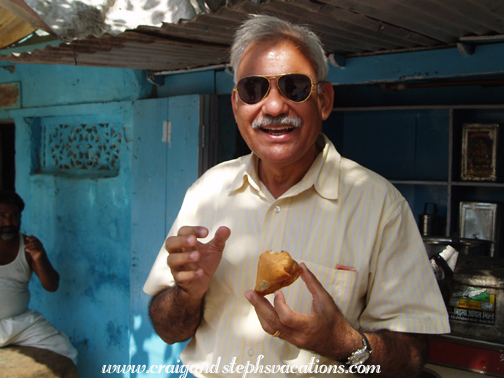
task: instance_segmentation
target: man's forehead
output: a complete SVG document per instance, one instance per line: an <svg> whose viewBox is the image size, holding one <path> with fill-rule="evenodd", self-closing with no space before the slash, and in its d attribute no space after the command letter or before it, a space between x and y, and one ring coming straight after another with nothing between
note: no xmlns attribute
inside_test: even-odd
<svg viewBox="0 0 504 378"><path fill-rule="evenodd" d="M257 54L263 52L267 52L268 55L271 55L271 50L281 48L289 51L290 52L295 52L299 53L303 55L307 58L307 51L296 41L291 39L283 38L278 39L273 39L259 40L251 42L245 49L241 58L241 61L243 61L245 55L252 53Z"/></svg>
<svg viewBox="0 0 504 378"><path fill-rule="evenodd" d="M257 41L250 44L245 50L241 58L238 68L238 79L246 76L255 75L272 75L288 73L304 73L309 75L316 72L308 57L295 41L284 39L280 40L275 40Z"/></svg>
<svg viewBox="0 0 504 378"><path fill-rule="evenodd" d="M16 204L8 203L0 203L0 211L1 213L10 212L20 213L19 208Z"/></svg>

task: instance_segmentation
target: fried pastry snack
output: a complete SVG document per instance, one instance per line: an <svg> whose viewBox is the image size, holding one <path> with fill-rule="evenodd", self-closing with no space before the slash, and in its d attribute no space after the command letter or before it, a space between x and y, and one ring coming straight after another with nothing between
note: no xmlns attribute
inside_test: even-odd
<svg viewBox="0 0 504 378"><path fill-rule="evenodd" d="M300 268L297 262L293 260L288 252L284 251L280 252L266 251L260 255L258 265L256 284L254 291L259 295L264 296L273 293L283 287L291 285L295 280L299 278L300 272Z"/></svg>

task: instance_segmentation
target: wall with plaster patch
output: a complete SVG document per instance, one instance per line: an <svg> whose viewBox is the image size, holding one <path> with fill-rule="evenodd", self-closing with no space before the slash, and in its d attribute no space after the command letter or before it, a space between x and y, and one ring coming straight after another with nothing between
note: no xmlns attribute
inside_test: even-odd
<svg viewBox="0 0 504 378"><path fill-rule="evenodd" d="M145 73L141 71L103 68L31 65L15 65L13 69L0 69L0 83L18 82L22 91L18 107L0 111L0 121L16 123L16 189L26 202L26 207L22 215L22 231L37 236L43 243L51 261L61 276L59 291L52 293L44 291L35 274L30 285L32 295L30 307L39 311L59 329L69 336L79 353L78 369L82 378L98 376L104 364L129 364L130 315L130 260L131 164L132 104L135 99L149 97L153 86L145 80ZM49 125L55 119L78 127L81 123L112 122L121 138L116 160L117 170L109 174L76 169L63 172L45 172L41 159L46 141L35 131L44 121Z"/></svg>

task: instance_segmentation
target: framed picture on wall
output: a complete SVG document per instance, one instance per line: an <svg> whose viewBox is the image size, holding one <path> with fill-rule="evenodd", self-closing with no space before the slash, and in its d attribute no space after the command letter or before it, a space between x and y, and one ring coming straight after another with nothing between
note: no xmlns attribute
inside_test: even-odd
<svg viewBox="0 0 504 378"><path fill-rule="evenodd" d="M462 139L462 161L461 180L484 181L496 181L496 161L498 124L463 124Z"/></svg>

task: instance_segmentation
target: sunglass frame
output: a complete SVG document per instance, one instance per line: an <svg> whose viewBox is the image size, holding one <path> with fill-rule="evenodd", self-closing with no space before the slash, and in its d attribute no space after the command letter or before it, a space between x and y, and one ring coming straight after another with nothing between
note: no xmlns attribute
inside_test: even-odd
<svg viewBox="0 0 504 378"><path fill-rule="evenodd" d="M236 92L238 97L243 104L248 105L256 105L262 101L268 96L271 89L271 79L276 79L276 85L279 92L282 96L288 100L298 104L302 103L308 100L311 96L314 87L322 82L313 83L311 77L304 73L300 73L290 72L292 73L287 73L275 75L251 75L241 78L233 89L233 92ZM287 97L280 87L279 82L279 78L284 77L290 75L299 75L304 76L308 78L311 85L309 94L306 98L300 101L296 101L291 99ZM238 84L243 80L249 78L265 78L268 82L268 88L265 94L260 100L255 103L250 104L244 101L240 95L238 88Z"/></svg>

